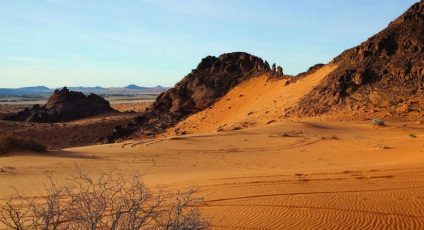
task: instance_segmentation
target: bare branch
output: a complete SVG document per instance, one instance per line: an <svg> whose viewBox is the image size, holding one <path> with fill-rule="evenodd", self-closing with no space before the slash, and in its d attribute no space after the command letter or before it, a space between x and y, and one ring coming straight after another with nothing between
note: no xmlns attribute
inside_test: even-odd
<svg viewBox="0 0 424 230"><path fill-rule="evenodd" d="M25 196L16 191L16 195L12 200L12 196L0 209L0 222L9 228L18 230L29 229L57 230L62 229L108 229L112 230L125 229L131 230L146 229L210 229L210 222L202 218L197 207L203 200L195 197L196 190L192 189L185 192L170 193L160 190L153 192L148 189L141 179L140 174L136 173L131 177L125 177L115 168L100 173L99 177L94 177L77 166L75 176L67 180L69 185L61 186L49 175L50 182L45 188L45 196L35 198Z"/></svg>

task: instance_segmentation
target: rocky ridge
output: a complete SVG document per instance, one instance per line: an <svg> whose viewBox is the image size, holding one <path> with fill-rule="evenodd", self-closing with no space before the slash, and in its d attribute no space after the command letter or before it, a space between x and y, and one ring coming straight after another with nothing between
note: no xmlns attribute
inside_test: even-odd
<svg viewBox="0 0 424 230"><path fill-rule="evenodd" d="M60 90L55 90L53 94L44 106L35 105L20 112L16 115L9 116L4 119L8 120L23 121L47 123L65 122L97 115L110 112L117 112L111 108L109 102L103 98L93 93L87 96L81 92L71 91L65 87Z"/></svg>
<svg viewBox="0 0 424 230"><path fill-rule="evenodd" d="M415 111L419 113L424 112L424 61L424 0L421 0L382 31L358 46L345 51L328 64L338 67L327 75L323 80L301 99L298 104L285 110L285 116L314 116L327 113L338 112L345 110L368 112L378 111L395 116ZM197 67L173 88L160 95L150 109L130 123L125 126L116 127L115 133L109 139L114 140L124 137L128 138L153 136L164 131L189 116L211 106L233 88L239 84L255 76L265 73L275 76L283 76L283 69L273 64L271 68L268 63L257 57L244 53L239 52L222 55L218 57L209 56L203 59ZM296 82L325 66L316 65L306 72L288 80L287 85Z"/></svg>
<svg viewBox="0 0 424 230"><path fill-rule="evenodd" d="M263 73L270 73L270 76L282 76L282 68L279 70L281 74L271 70L268 62L247 53L239 52L222 54L219 57L209 56L205 58L198 64L197 68L193 70L172 88L160 95L150 109L130 123L125 126L115 127L115 133L109 138L113 140L126 137L143 137L157 134L164 131L190 115L205 109L211 106L231 89L244 81Z"/></svg>
<svg viewBox="0 0 424 230"><path fill-rule="evenodd" d="M313 116L343 109L371 111L382 111L389 116L398 116L413 112L419 113L424 112L424 25L424 1L422 0L408 9L405 13L394 21L385 29L358 46L345 51L330 63L339 66L326 77L319 86L315 87L311 92L300 101L299 105L287 111L286 117L296 114L302 116Z"/></svg>

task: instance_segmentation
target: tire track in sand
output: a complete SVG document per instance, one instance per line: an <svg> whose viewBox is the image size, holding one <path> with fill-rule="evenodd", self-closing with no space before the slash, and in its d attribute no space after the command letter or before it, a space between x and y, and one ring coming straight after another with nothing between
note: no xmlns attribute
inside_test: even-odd
<svg viewBox="0 0 424 230"><path fill-rule="evenodd" d="M134 142L126 143L121 146L121 148L127 148L129 146L130 148L134 148L138 146L139 145L144 145L145 147L149 147L150 145L164 141L163 139L152 139L150 140L143 140L138 142Z"/></svg>

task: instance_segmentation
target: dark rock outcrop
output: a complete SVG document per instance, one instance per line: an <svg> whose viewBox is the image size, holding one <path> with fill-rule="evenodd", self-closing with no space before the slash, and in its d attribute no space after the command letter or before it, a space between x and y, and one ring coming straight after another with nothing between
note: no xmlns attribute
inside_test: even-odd
<svg viewBox="0 0 424 230"><path fill-rule="evenodd" d="M339 66L325 78L325 79L306 96L302 99L299 105L288 112L288 115L295 113L305 116L311 116L342 108L355 108L359 106L367 106L372 109L377 107L386 109L388 113L397 113L402 112L402 107L407 107L422 113L424 106L422 98L424 93L424 0L415 4L402 15L394 21L385 29L358 46L345 51L330 63Z"/></svg>
<svg viewBox="0 0 424 230"><path fill-rule="evenodd" d="M7 120L24 121L48 123L63 122L70 121L78 119L115 111L115 110L111 108L109 102L103 98L95 94L90 94L87 96L81 92L71 91L65 87L61 90L55 90L53 94L44 106L35 105L31 108L26 109L13 116L9 116L5 118Z"/></svg>
<svg viewBox="0 0 424 230"><path fill-rule="evenodd" d="M203 59L197 67L172 88L158 96L151 108L132 122L124 127L116 127L114 135L109 139L114 140L120 138L127 137L132 134L133 137L146 136L153 135L164 131L190 115L205 109L212 105L223 96L231 89L241 83L261 73L270 72L269 64L256 56L241 52L224 54L218 57L209 56Z"/></svg>
<svg viewBox="0 0 424 230"><path fill-rule="evenodd" d="M279 75L283 75L283 68L280 66L277 67L277 72Z"/></svg>

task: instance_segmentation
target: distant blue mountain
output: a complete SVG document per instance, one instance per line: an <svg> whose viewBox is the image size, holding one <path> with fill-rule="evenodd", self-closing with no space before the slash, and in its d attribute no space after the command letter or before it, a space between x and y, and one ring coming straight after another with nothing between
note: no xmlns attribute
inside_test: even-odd
<svg viewBox="0 0 424 230"><path fill-rule="evenodd" d="M95 90L103 90L107 89L99 86L93 87L86 87L80 86L78 87L68 87L69 90L76 91L80 91Z"/></svg>
<svg viewBox="0 0 424 230"><path fill-rule="evenodd" d="M46 90L52 90L45 86L36 86L34 87L25 87L19 88L16 90L20 90L35 91L37 90L41 91Z"/></svg>
<svg viewBox="0 0 424 230"><path fill-rule="evenodd" d="M125 88L126 89L139 90L146 89L150 89L147 87L141 87L134 84L131 84L129 85L123 88Z"/></svg>
<svg viewBox="0 0 424 230"><path fill-rule="evenodd" d="M48 88L44 86L36 86L34 87L27 87L17 88L11 89L13 88L0 88L0 94L3 95L15 95L19 94L23 95L36 94L49 94L53 92L53 90Z"/></svg>
<svg viewBox="0 0 424 230"><path fill-rule="evenodd" d="M108 94L124 94L128 93L133 95L135 91L139 90L141 94L143 92L158 91L162 92L167 90L169 88L160 86L154 87L142 87L132 84L123 88L117 87L108 88L104 88L99 86L93 87L85 87L81 86L75 87L67 87L69 90L82 92L85 93ZM0 88L0 96L21 95L50 95L56 89L51 89L45 86L35 86L33 87L9 88ZM59 89L61 88L56 88Z"/></svg>

